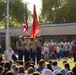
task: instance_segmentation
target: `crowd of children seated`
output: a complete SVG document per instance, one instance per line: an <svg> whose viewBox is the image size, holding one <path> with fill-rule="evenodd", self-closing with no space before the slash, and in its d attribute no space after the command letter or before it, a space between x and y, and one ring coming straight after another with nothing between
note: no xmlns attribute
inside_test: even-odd
<svg viewBox="0 0 76 75"><path fill-rule="evenodd" d="M63 63L62 61L64 68L59 67L62 66L58 64L58 61L54 60L52 60L54 61L50 60L46 62L44 59L40 59L39 63L37 64L34 63L31 59L30 57L27 63L26 61L24 64L23 60L9 61L4 60L4 56L3 58L1 54L0 58L2 58L0 62L0 75L76 75L76 64L75 67L74 65L72 69L70 68L71 62L70 65L67 61L63 61Z"/></svg>
<svg viewBox="0 0 76 75"><path fill-rule="evenodd" d="M0 75L76 75L76 65L71 68L70 67L71 63L69 64L66 59L65 59L66 61L62 60L62 61L64 68L61 68L61 65L57 63L60 62L55 59L58 59L63 58L67 57L66 58L69 57L70 49L72 49L73 46L73 49L76 49L76 44L74 44L70 45L65 43L66 44L50 44L52 45L48 44L49 45L45 44L42 46L42 51L46 50L45 51L45 52L42 53L42 57L37 64L30 58L29 59L27 62L23 62L23 60L18 60L14 53L14 52L11 47L7 48L9 49L4 52L4 56L3 57L1 51L0 54ZM51 52L48 51L52 50L51 51ZM54 59L56 60L51 60ZM76 55L75 53L74 55Z"/></svg>

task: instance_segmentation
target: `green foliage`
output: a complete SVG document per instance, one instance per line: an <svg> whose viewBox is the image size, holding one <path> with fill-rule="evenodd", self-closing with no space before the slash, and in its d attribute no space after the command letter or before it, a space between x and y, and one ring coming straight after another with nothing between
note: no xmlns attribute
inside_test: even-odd
<svg viewBox="0 0 76 75"><path fill-rule="evenodd" d="M10 16L12 20L10 21L13 21L13 24L17 23L15 22L19 23L19 25L23 23L24 13L24 6L23 2L20 1L22 0L10 0Z"/></svg>
<svg viewBox="0 0 76 75"><path fill-rule="evenodd" d="M45 0L47 1L43 0L42 1L42 8L41 13L40 17L41 15L40 19L42 24L46 23L44 24L51 23L72 23L76 22L76 16L75 18L76 12L76 0Z"/></svg>
<svg viewBox="0 0 76 75"><path fill-rule="evenodd" d="M6 6L5 7L6 4L4 0L1 0L0 3L0 22L3 18L4 20L5 14L6 8L5 10Z"/></svg>
<svg viewBox="0 0 76 75"><path fill-rule="evenodd" d="M10 17L9 15L10 22L9 26L10 24L10 27L17 26L22 26L24 22L24 18L25 12L26 7L24 6L28 3L23 3L22 1L24 0L9 0L9 13ZM6 21L7 11L6 0L0 0L0 25L2 28L2 25L5 29L6 25ZM28 15L30 22L31 20L31 13L29 9L27 9L28 11L29 17Z"/></svg>

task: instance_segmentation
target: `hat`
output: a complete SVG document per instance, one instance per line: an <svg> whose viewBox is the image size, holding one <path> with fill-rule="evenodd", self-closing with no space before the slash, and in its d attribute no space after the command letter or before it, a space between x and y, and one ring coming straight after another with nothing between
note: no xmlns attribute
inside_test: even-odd
<svg viewBox="0 0 76 75"><path fill-rule="evenodd" d="M24 37L24 39L27 39L27 37Z"/></svg>
<svg viewBox="0 0 76 75"><path fill-rule="evenodd" d="M22 38L22 36L19 36L19 38Z"/></svg>
<svg viewBox="0 0 76 75"><path fill-rule="evenodd" d="M38 35L36 36L40 37L40 35Z"/></svg>
<svg viewBox="0 0 76 75"><path fill-rule="evenodd" d="M33 37L30 37L31 40Z"/></svg>

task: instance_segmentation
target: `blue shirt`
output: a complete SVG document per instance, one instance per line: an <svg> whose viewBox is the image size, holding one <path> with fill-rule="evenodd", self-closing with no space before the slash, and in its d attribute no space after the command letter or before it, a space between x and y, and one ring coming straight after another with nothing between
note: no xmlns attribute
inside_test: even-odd
<svg viewBox="0 0 76 75"><path fill-rule="evenodd" d="M42 67L41 67L36 70L41 73L44 68Z"/></svg>

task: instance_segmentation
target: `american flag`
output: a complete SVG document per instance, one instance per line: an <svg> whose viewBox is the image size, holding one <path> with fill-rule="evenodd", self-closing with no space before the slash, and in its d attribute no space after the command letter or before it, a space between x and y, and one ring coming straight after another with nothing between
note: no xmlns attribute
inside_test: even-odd
<svg viewBox="0 0 76 75"><path fill-rule="evenodd" d="M24 25L22 29L22 31L26 33L26 37L28 34L28 18L27 7L26 9L24 19Z"/></svg>

